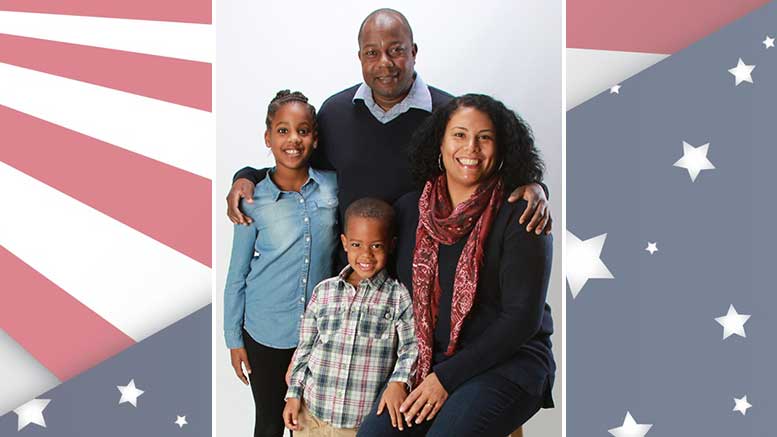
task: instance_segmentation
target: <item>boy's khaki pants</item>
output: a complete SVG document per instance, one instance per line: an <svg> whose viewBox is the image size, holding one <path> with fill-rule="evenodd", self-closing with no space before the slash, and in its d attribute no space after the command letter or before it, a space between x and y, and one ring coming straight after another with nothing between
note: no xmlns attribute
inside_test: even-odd
<svg viewBox="0 0 777 437"><path fill-rule="evenodd" d="M311 414L303 402L301 406L298 418L299 424L302 429L293 433L295 437L355 437L357 433L357 428L336 428L325 422L320 420Z"/></svg>

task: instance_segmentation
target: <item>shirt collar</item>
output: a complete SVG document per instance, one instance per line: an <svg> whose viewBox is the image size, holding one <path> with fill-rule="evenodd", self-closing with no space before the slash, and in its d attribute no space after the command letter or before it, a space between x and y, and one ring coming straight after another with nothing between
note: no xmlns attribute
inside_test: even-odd
<svg viewBox="0 0 777 437"><path fill-rule="evenodd" d="M431 93L427 85L417 72L414 81L408 94L400 103L385 111L374 101L371 88L366 83L362 83L357 90L352 100L354 103L358 100L362 100L367 108L375 118L383 124L387 123L413 108L421 109L427 112L432 112L432 100Z"/></svg>
<svg viewBox="0 0 777 437"><path fill-rule="evenodd" d="M258 182L264 186L272 197L273 201L277 201L283 192L274 182L271 178L271 174L275 171L276 167L271 167L266 173L265 177L262 181ZM303 185L301 191L304 191L306 186L313 183L318 185L321 177L321 173L310 166L308 170L309 176L308 180Z"/></svg>
<svg viewBox="0 0 777 437"><path fill-rule="evenodd" d="M369 284L371 288L375 289L379 289L385 282L388 278L388 274L385 268L375 274L372 278L371 278L360 281L360 283L365 281ZM338 280L339 285L343 286L348 283L347 278L354 269L348 264L344 269L342 269L338 276L339 282Z"/></svg>

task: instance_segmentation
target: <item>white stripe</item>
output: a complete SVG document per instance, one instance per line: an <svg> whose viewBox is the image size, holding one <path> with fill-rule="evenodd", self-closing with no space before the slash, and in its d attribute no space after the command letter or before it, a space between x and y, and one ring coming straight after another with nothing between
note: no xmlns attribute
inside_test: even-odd
<svg viewBox="0 0 777 437"><path fill-rule="evenodd" d="M215 141L214 119L212 113L175 104L7 64L0 63L0 104L148 157L205 177L210 179L212 170L212 148Z"/></svg>
<svg viewBox="0 0 777 437"><path fill-rule="evenodd" d="M210 269L141 233L11 167L4 163L0 164L0 204L7 206L0 216L0 244L16 256L136 341L142 340L209 303L211 299Z"/></svg>
<svg viewBox="0 0 777 437"><path fill-rule="evenodd" d="M210 63L214 60L215 44L211 25L157 21L75 16L52 14L0 11L0 33L127 51Z"/></svg>
<svg viewBox="0 0 777 437"><path fill-rule="evenodd" d="M670 55L587 49L573 49L566 49L567 80L566 84L567 110L571 109L589 99L664 59ZM624 87L619 91L624 94L628 92L628 88Z"/></svg>
<svg viewBox="0 0 777 437"><path fill-rule="evenodd" d="M59 385L60 381L20 345L0 328L0 388L0 417L6 413L54 387Z"/></svg>

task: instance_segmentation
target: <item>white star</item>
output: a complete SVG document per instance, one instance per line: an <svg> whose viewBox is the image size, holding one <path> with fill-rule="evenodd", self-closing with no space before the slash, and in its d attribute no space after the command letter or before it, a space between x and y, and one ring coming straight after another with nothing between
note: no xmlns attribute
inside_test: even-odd
<svg viewBox="0 0 777 437"><path fill-rule="evenodd" d="M186 420L186 416L177 416L177 418L175 422L174 423L180 427L178 428L181 428L188 423Z"/></svg>
<svg viewBox="0 0 777 437"><path fill-rule="evenodd" d="M775 38L770 37L767 35L765 39L762 43L763 43L766 49L775 47Z"/></svg>
<svg viewBox="0 0 777 437"><path fill-rule="evenodd" d="M19 431L27 426L28 424L33 423L45 428L46 426L45 420L43 416L43 410L46 408L50 401L49 399L33 399L13 410L18 415L18 427L17 431Z"/></svg>
<svg viewBox="0 0 777 437"><path fill-rule="evenodd" d="M648 242L648 246L644 249L649 252L650 252L651 255L658 251L657 246L657 242L654 243Z"/></svg>
<svg viewBox="0 0 777 437"><path fill-rule="evenodd" d="M118 404L121 404L127 402L131 403L133 406L137 407L137 398L145 392L136 388L133 378L131 381L125 386L117 386L117 388L121 393L121 397Z"/></svg>
<svg viewBox="0 0 777 437"><path fill-rule="evenodd" d="M731 74L735 76L735 86L738 86L740 83L745 82L753 83L753 80L751 76L751 72L753 71L756 66L754 65L749 65L745 64L741 58L739 58L737 66L728 70Z"/></svg>
<svg viewBox="0 0 777 437"><path fill-rule="evenodd" d="M746 415L746 411L752 406L747 400L747 396L746 395L741 398L737 399L738 398L734 398L735 404L735 406L732 411L738 411L742 413L742 415Z"/></svg>
<svg viewBox="0 0 777 437"><path fill-rule="evenodd" d="M589 279L609 279L613 278L612 274L601 260L600 257L607 234L603 234L583 241L567 230L567 249L566 253L567 269L567 278L573 298L575 298Z"/></svg>
<svg viewBox="0 0 777 437"><path fill-rule="evenodd" d="M619 94L619 91L621 87L622 86L618 84L613 86L609 89L611 95L612 94Z"/></svg>
<svg viewBox="0 0 777 437"><path fill-rule="evenodd" d="M631 415L628 410L622 426L608 430L610 434L616 437L644 437L648 432L652 426L652 424L638 424Z"/></svg>
<svg viewBox="0 0 777 437"><path fill-rule="evenodd" d="M673 166L687 169L693 183L701 170L708 170L715 169L715 166L711 163L707 157L709 143L696 147L692 146L683 140L683 156L673 164Z"/></svg>
<svg viewBox="0 0 777 437"><path fill-rule="evenodd" d="M724 328L723 337L724 340L733 334L739 335L744 338L746 335L744 325L750 317L750 315L743 314L739 314L731 304L726 315L715 318L715 321L719 323Z"/></svg>

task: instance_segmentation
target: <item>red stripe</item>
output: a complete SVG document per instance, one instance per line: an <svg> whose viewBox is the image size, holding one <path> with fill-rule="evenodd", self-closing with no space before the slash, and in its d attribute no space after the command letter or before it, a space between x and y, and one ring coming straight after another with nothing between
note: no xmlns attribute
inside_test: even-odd
<svg viewBox="0 0 777 437"><path fill-rule="evenodd" d="M2 328L63 382L127 348L136 343L132 339L5 249L0 245L0 269L3 273L0 277L0 317Z"/></svg>
<svg viewBox="0 0 777 437"><path fill-rule="evenodd" d="M690 45L761 6L769 0L662 0L640 1L608 0L567 0L567 47L577 48L672 54Z"/></svg>
<svg viewBox="0 0 777 437"><path fill-rule="evenodd" d="M2 0L0 4L0 10L57 14L152 20L210 24L212 21L211 0L133 0L129 1L125 0Z"/></svg>
<svg viewBox="0 0 777 437"><path fill-rule="evenodd" d="M4 147L0 147L0 160L182 253L209 267L211 263L211 180L199 176L0 105L0 124L3 128Z"/></svg>
<svg viewBox="0 0 777 437"><path fill-rule="evenodd" d="M207 63L115 50L23 37L0 34L0 62L6 63L148 97L191 107L211 112L211 64Z"/></svg>

